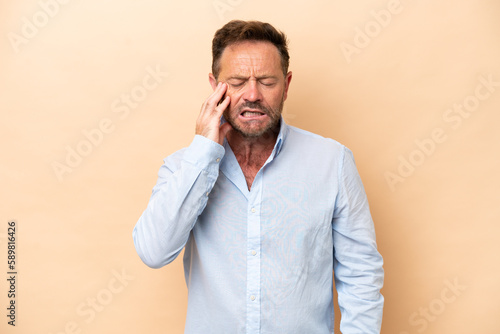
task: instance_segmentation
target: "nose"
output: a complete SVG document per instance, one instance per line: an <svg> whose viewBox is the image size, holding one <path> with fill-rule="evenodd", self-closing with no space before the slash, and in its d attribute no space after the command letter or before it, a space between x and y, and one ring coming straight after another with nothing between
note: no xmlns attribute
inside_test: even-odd
<svg viewBox="0 0 500 334"><path fill-rule="evenodd" d="M258 84L256 80L249 80L247 86L243 95L243 99L246 101L250 102L254 102L261 101L262 97Z"/></svg>

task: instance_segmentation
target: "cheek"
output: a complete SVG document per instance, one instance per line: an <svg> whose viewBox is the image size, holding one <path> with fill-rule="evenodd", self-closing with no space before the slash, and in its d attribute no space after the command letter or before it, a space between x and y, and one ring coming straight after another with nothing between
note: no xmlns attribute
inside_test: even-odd
<svg viewBox="0 0 500 334"><path fill-rule="evenodd" d="M234 91L229 90L226 94L230 96L231 100L230 105L231 108L233 108L239 104L242 101L241 96L242 95L241 92Z"/></svg>
<svg viewBox="0 0 500 334"><path fill-rule="evenodd" d="M283 90L278 90L271 92L266 96L267 102L268 103L274 105L278 105L280 104L283 97Z"/></svg>

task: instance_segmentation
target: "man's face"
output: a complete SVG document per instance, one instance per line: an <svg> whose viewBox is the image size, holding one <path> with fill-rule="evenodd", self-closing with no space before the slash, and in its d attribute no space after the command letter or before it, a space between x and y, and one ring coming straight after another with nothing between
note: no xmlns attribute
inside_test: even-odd
<svg viewBox="0 0 500 334"><path fill-rule="evenodd" d="M278 127L284 102L287 96L288 87L291 79L291 72L284 76L281 65L281 59L277 48L269 42L255 41L247 41L230 45L224 50L220 61L220 70L218 81L226 82L229 86L226 94L231 97L230 105L224 112L224 118L238 133L248 138L261 136L270 130L274 130ZM211 81L213 85L215 81L212 77Z"/></svg>

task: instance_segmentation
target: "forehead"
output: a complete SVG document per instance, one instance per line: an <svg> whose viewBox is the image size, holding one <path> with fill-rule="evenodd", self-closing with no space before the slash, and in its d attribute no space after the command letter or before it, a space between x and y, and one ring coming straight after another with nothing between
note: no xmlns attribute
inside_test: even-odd
<svg viewBox="0 0 500 334"><path fill-rule="evenodd" d="M220 62L220 75L231 75L235 74L246 75L257 75L268 74L266 75L281 73L281 59L277 48L272 43L263 41L244 41L227 46L222 54Z"/></svg>

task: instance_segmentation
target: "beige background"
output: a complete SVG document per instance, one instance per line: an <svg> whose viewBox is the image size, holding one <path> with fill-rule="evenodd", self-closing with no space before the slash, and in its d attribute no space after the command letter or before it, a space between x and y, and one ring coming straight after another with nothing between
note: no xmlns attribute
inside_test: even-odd
<svg viewBox="0 0 500 334"><path fill-rule="evenodd" d="M500 3L494 0L434 1L430 0L312 1L259 1L241 0L201 1L59 0L13 0L0 3L0 136L0 268L1 333L183 333L186 295L181 258L161 270L148 269L135 254L131 235L133 226L146 206L163 157L190 143L200 106L211 90L207 80L211 62L211 41L214 31L231 19L256 19L270 22L287 33L290 40L291 68L294 74L284 114L288 123L338 140L352 149L369 197L380 249L385 259L386 280L383 292L386 299L382 334L500 333L500 286L499 131L500 81ZM17 327L7 326L6 236L8 220L17 221L18 250ZM461 115L449 108L466 103L471 111ZM72 158L67 166L68 150L78 149L86 155ZM131 108L120 101L132 93ZM91 147L84 132L94 133ZM151 71L159 71L156 81L149 77ZM488 87L482 82L493 81Z"/></svg>

